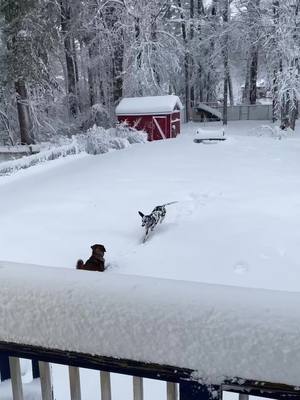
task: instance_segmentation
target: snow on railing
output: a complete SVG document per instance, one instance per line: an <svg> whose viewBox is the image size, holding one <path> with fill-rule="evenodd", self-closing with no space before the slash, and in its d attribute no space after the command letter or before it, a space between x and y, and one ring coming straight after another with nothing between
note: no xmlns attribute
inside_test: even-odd
<svg viewBox="0 0 300 400"><path fill-rule="evenodd" d="M105 273L96 273L76 270L14 265L0 263L0 320L5 321L0 327L0 341L80 353L174 366L195 371L210 384L220 384L224 379L240 376L244 378L299 386L300 344L300 293L294 293L232 287ZM22 320L22 324L15 323Z"/></svg>

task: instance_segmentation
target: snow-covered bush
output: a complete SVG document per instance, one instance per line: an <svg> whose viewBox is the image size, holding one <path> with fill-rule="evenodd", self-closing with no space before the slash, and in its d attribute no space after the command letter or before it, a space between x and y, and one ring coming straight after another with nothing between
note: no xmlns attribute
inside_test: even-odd
<svg viewBox="0 0 300 400"><path fill-rule="evenodd" d="M118 123L115 129L115 135L118 137L122 138L126 138L130 144L139 143L143 143L147 141L147 133L143 131L139 131L127 125L125 122Z"/></svg>
<svg viewBox="0 0 300 400"><path fill-rule="evenodd" d="M83 136L83 140L86 139L85 146L84 150L89 154L93 154L94 155L103 153L108 152L110 147L109 144L109 136L104 128L94 126L94 127L88 130L87 134L83 135L81 135L81 137Z"/></svg>
<svg viewBox="0 0 300 400"><path fill-rule="evenodd" d="M112 149L119 150L123 149L129 146L130 145L129 141L125 138L123 138L115 137L110 140L110 144Z"/></svg>
<svg viewBox="0 0 300 400"><path fill-rule="evenodd" d="M86 134L81 134L76 136L79 148L83 151L85 151L89 154L93 154L93 155L105 153L109 151L110 149L117 150L123 149L127 147L131 144L139 143L143 143L147 141L147 135L145 132L137 131L136 129L128 127L126 124L118 124L116 128L111 128L107 130L101 127L94 126L88 130Z"/></svg>
<svg viewBox="0 0 300 400"><path fill-rule="evenodd" d="M253 129L253 131L252 131L256 136L260 137L264 136L265 137L271 137L279 140L293 135L293 131L289 128L283 130L277 125L272 125L274 126L268 125L262 125L257 128Z"/></svg>

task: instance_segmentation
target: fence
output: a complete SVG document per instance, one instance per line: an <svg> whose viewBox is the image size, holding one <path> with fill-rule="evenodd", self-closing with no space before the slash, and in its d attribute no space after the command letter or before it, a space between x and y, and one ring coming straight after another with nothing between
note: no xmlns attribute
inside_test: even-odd
<svg viewBox="0 0 300 400"><path fill-rule="evenodd" d="M228 106L227 112L229 121L246 120L272 120L272 104L263 105L259 104L255 105L245 105L243 104L241 105ZM193 112L193 121L198 122L205 120L211 120L211 116L207 116L206 110L202 110L199 105L199 108L195 108ZM222 113L223 110L221 106L209 106L214 109L220 113Z"/></svg>

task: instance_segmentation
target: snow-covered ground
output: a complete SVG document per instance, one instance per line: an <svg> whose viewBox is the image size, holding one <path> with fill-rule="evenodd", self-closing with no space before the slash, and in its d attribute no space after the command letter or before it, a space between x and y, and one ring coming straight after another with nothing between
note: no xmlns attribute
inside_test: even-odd
<svg viewBox="0 0 300 400"><path fill-rule="evenodd" d="M90 257L90 244L103 243L107 249L106 258L113 272L253 287L298 290L299 267L298 252L300 241L299 227L300 223L300 136L280 140L269 137L256 137L253 132L260 122L230 123L227 133L228 141L216 144L195 144L192 139L197 126L191 124L184 127L184 133L176 139L136 145L121 151L95 156L75 156L46 163L0 179L0 214L2 229L0 233L0 259L21 262L74 268L77 259ZM145 244L141 244L143 233L137 211L150 212L155 205L175 200L179 202L168 207L167 217Z"/></svg>
<svg viewBox="0 0 300 400"><path fill-rule="evenodd" d="M77 258L87 259L90 255L90 244L103 243L107 250L106 259L110 266L108 272L150 276L249 287L299 291L299 270L298 251L300 243L299 227L300 223L300 134L280 140L268 136L268 130L259 129L263 122L230 122L227 131L228 141L215 144L193 144L193 135L199 125L204 129L215 129L219 124L190 124L185 126L183 134L176 139L135 145L120 151L97 156L77 155L33 167L10 176L0 177L0 218L2 228L0 234L0 259L28 263L74 268ZM167 217L145 244L142 244L143 233L137 211L150 212L154 206L174 200L179 202L168 207ZM257 132L267 135L258 137Z"/></svg>

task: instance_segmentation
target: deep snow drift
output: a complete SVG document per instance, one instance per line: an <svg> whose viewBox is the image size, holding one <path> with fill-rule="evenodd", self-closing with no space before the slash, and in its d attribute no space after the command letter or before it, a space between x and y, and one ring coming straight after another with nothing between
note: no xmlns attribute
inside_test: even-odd
<svg viewBox="0 0 300 400"><path fill-rule="evenodd" d="M280 140L265 136L254 136L262 122L238 122L229 124L226 142L215 144L193 144L193 135L199 125L193 124L184 127L184 133L175 139L136 145L121 151L95 156L75 156L50 162L0 179L0 216L2 228L0 234L0 259L21 262L74 268L78 258L87 259L90 255L90 245L97 242L105 244L110 271L123 273L252 287L299 290L300 200L300 136ZM137 211L150 212L155 205L175 200L179 202L168 207L167 217L145 244L141 244L143 233ZM207 124L206 128L216 129L217 124Z"/></svg>

